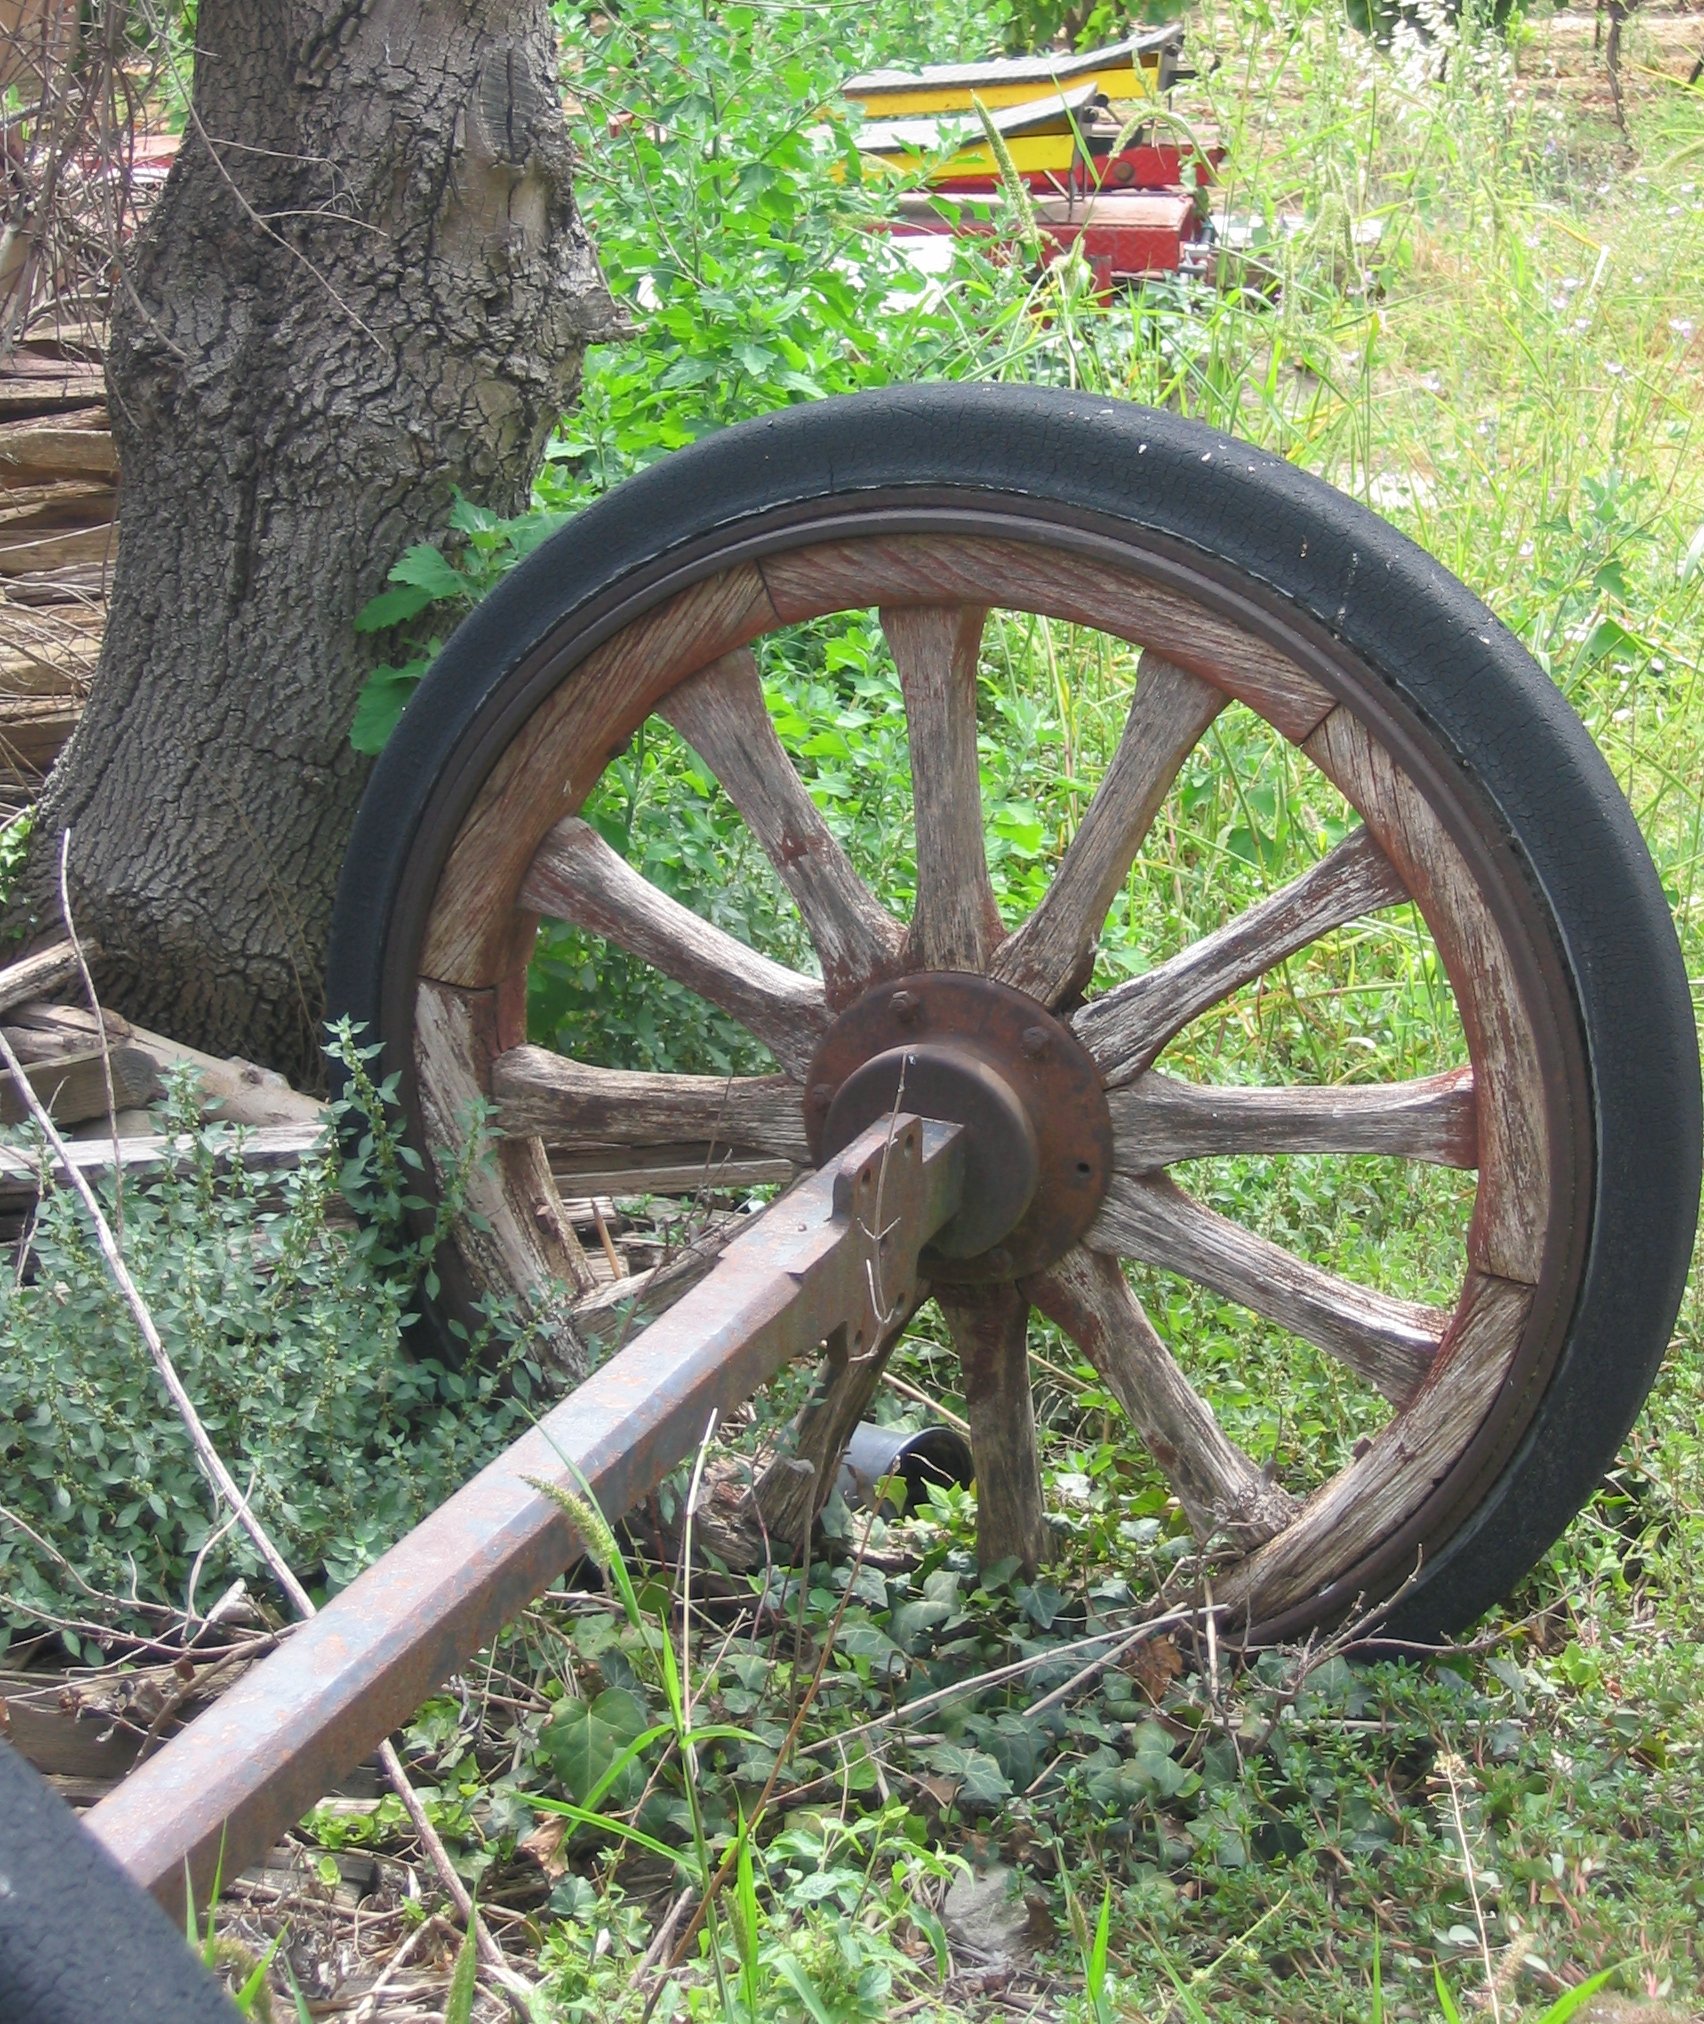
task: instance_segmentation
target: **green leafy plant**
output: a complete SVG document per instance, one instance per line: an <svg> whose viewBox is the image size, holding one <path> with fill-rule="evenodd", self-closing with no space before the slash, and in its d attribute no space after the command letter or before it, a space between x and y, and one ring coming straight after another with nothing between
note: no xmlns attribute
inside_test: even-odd
<svg viewBox="0 0 1704 2024"><path fill-rule="evenodd" d="M242 1133L202 1123L191 1079L175 1083L160 1120L182 1147L184 1163L124 1192L126 1257L218 1447L303 1576L323 1591L341 1586L525 1425L541 1379L528 1342L496 1320L463 1369L405 1348L419 1289L430 1286L436 1236L412 1234L412 1171L359 1051L346 1033L334 1043L352 1070L350 1094L318 1149L280 1181L226 1162ZM265 1581L244 1534L215 1522L187 1438L139 1346L73 1193L48 1183L31 1243L29 1275L0 1278L0 1636L45 1620L76 1653L146 1623L187 1598L192 1572L203 1604L239 1574ZM468 1160L485 1156L476 1132Z"/></svg>

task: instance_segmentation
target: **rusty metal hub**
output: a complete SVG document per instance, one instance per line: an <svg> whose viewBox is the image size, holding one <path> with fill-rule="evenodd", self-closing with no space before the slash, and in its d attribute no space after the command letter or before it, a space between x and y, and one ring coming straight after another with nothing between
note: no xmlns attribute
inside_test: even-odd
<svg viewBox="0 0 1704 2024"><path fill-rule="evenodd" d="M853 1004L830 1029L812 1065L807 1085L806 1120L816 1161L825 1162L880 1118L901 1111L957 1123L965 1129L966 1167L962 1205L921 1256L920 1269L932 1280L957 1283L1011 1279L1050 1265L1088 1229L1111 1175L1111 1126L1099 1072L1075 1036L1032 997L970 972L934 972L907 976L876 987Z"/></svg>

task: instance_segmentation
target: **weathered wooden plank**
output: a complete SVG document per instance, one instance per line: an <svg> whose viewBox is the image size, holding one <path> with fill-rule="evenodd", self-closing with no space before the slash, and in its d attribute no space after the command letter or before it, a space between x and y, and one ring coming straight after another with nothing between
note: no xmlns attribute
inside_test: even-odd
<svg viewBox="0 0 1704 2024"><path fill-rule="evenodd" d="M1399 876L1364 829L1353 834L1300 877L1170 959L1079 1009L1071 1023L1100 1066L1109 1088L1128 1081L1148 1066L1170 1039L1209 1008L1331 930L1408 898Z"/></svg>
<svg viewBox="0 0 1704 2024"><path fill-rule="evenodd" d="M594 1190L612 1197L709 1194L787 1185L798 1176L800 1164L781 1158L744 1155L710 1143L569 1152L551 1147L545 1143L553 1175L561 1187Z"/></svg>
<svg viewBox="0 0 1704 2024"><path fill-rule="evenodd" d="M1141 658L1138 685L1118 747L1040 905L995 954L991 974L1053 1007L1082 988L1092 971L1098 939L1108 911L1180 766L1226 701L1223 691L1148 652Z"/></svg>
<svg viewBox="0 0 1704 2024"><path fill-rule="evenodd" d="M1163 1175L1115 1175L1101 1209L1085 1240L1089 1247L1176 1272L1222 1294L1328 1352L1399 1405L1414 1394L1429 1371L1449 1318L1444 1311L1381 1294L1321 1270L1198 1203Z"/></svg>
<svg viewBox="0 0 1704 2024"><path fill-rule="evenodd" d="M766 958L661 892L623 861L588 823L572 817L560 822L541 844L521 889L521 904L535 912L568 921L609 940L730 1014L770 1048L784 1069L803 1075L831 1019L821 984Z"/></svg>
<svg viewBox="0 0 1704 2024"><path fill-rule="evenodd" d="M823 820L775 732L753 654L741 647L685 681L661 702L659 710L705 761L755 836L799 908L822 968L830 1004L844 1005L880 976L896 970L904 947L904 929L878 903Z"/></svg>
<svg viewBox="0 0 1704 2024"><path fill-rule="evenodd" d="M322 1140L324 1127L294 1125L258 1128L245 1133L240 1151L234 1146L220 1153L218 1163L223 1169L238 1165L252 1173L285 1172L299 1164ZM194 1148L181 1134L127 1139L118 1146L118 1164L127 1179L147 1180L169 1169L187 1173L193 1163ZM14 1147L0 1147L0 1205L15 1207L35 1199L43 1164L33 1153ZM70 1143L71 1165L96 1180L113 1170L113 1145L109 1136ZM53 1155L46 1156L47 1172L63 1179L63 1168Z"/></svg>
<svg viewBox="0 0 1704 2024"><path fill-rule="evenodd" d="M1113 1393L1177 1495L1200 1543L1222 1542L1243 1551L1275 1535L1295 1514L1297 1503L1226 1436L1153 1327L1115 1259L1077 1246L1047 1271L1023 1282L1022 1291L1079 1346Z"/></svg>
<svg viewBox="0 0 1704 2024"><path fill-rule="evenodd" d="M1510 955L1466 864L1437 815L1358 720L1340 708L1305 745L1309 756L1355 806L1414 899L1433 936L1458 1005L1476 1075L1480 1186L1469 1236L1469 1256L1480 1270L1534 1285L1540 1274L1544 1241L1552 1216L1549 1142L1543 1087L1531 1017L1523 1005Z"/></svg>
<svg viewBox="0 0 1704 2024"><path fill-rule="evenodd" d="M919 604L1004 606L1091 626L1153 649L1176 665L1249 704L1294 742L1302 740L1324 719L1336 700L1327 689L1267 642L1137 573L1047 545L940 535L911 535L823 543L764 560L762 570L778 615L787 624L850 606Z"/></svg>
<svg viewBox="0 0 1704 2024"><path fill-rule="evenodd" d="M1203 1086L1149 1070L1107 1095L1114 1136L1114 1165L1120 1172L1137 1173L1196 1158L1239 1153L1379 1155L1469 1169L1477 1164L1477 1131L1472 1070L1464 1067L1427 1078L1390 1084L1334 1086Z"/></svg>

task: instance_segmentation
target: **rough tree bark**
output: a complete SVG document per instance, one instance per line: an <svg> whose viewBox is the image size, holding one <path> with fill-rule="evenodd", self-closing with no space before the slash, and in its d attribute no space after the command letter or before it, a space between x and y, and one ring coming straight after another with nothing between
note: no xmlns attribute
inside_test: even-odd
<svg viewBox="0 0 1704 2024"><path fill-rule="evenodd" d="M346 743L358 690L386 646L355 634L351 621L407 544L439 533L454 487L502 513L522 507L552 424L575 395L584 344L616 333L617 319L577 213L546 0L200 0L191 127L149 227L122 265L107 377L122 471L119 550L105 647L88 713L44 794L23 892L42 923L54 914L59 832L71 827L77 921L104 949L102 985L120 1009L213 1053L242 1052L298 1075L315 1072L324 941L339 862L366 768Z"/></svg>

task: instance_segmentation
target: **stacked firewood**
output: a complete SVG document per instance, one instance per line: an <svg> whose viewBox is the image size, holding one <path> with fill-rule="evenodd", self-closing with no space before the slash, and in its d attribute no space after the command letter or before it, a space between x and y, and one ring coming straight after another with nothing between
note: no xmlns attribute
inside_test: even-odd
<svg viewBox="0 0 1704 2024"><path fill-rule="evenodd" d="M0 366L0 820L30 801L77 723L98 656L115 542L116 467L96 331L61 328L51 339L24 340Z"/></svg>

